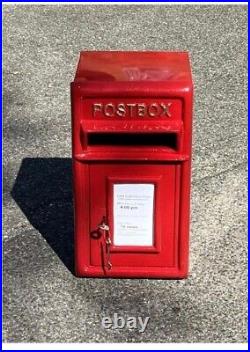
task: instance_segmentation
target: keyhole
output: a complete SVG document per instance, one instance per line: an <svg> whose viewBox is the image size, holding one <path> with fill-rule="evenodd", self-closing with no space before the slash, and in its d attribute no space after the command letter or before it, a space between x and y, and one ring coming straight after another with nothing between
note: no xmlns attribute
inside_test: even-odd
<svg viewBox="0 0 250 352"><path fill-rule="evenodd" d="M95 239L99 239L102 235L102 234L101 230L97 229L95 230L90 233L91 237Z"/></svg>

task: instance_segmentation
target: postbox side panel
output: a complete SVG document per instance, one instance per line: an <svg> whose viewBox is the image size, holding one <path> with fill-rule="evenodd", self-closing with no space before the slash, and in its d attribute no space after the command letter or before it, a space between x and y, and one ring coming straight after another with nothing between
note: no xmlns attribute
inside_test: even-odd
<svg viewBox="0 0 250 352"><path fill-rule="evenodd" d="M125 267L144 267L145 269L149 267L176 267L178 260L178 208L180 176L179 170L179 166L172 164L157 165L141 164L125 164L100 163L96 164L90 164L89 169L90 191L90 207L89 211L90 217L90 265L101 268L105 266L105 246L103 246L103 236L100 237L96 236L96 230L104 218L110 229L111 246L110 249L110 259L114 268ZM135 245L130 238L127 246L126 244L127 239L124 240L124 245L116 245L114 235L114 225L120 222L123 227L127 227L132 237L134 232ZM151 225L149 213L142 214L140 208L146 212L151 201L150 197L152 197L153 206L152 213L152 235L153 239L152 244L145 245L143 237L140 244L139 238L141 229L149 231ZM115 198L114 189L121 189L119 194ZM120 229L121 241L122 243L122 233L125 237L126 232ZM142 186L145 190L145 195L141 194ZM125 209L119 209L120 213L116 211L116 207L125 208ZM147 192L147 190L153 189L153 194ZM120 214L120 219L114 218L117 214ZM127 207L131 207L132 209L126 209ZM133 232L130 228L135 228ZM119 229L115 231L119 234ZM123 201L123 197L128 197L124 200ZM119 188L118 185L123 186Z"/></svg>

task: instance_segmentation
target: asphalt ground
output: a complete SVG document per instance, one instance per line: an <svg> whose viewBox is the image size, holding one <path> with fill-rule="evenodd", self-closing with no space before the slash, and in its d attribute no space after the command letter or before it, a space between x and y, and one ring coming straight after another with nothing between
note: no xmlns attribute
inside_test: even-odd
<svg viewBox="0 0 250 352"><path fill-rule="evenodd" d="M30 5L8 5L4 4L3 86L4 106L4 275L4 342L246 342L247 336L247 113L247 6L217 5L148 6ZM189 278L183 281L78 279L72 274L73 260L73 222L71 176L71 135L69 85L73 78L80 49L95 50L188 50L191 55L195 90L192 189L191 261ZM142 334L135 330L106 330L101 327L101 317L114 315L151 317L146 330Z"/></svg>

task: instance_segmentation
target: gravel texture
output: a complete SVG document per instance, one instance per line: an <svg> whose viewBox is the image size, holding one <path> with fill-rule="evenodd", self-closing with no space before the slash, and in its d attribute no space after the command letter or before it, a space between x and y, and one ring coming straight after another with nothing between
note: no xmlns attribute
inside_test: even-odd
<svg viewBox="0 0 250 352"><path fill-rule="evenodd" d="M4 5L4 220L4 342L246 342L247 271L247 102L247 6L218 5L202 6L183 5L179 6L150 6L28 5ZM161 50L187 50L191 53L195 90L192 193L191 276L184 281L78 279L72 274L73 256L73 222L71 180L71 138L69 84L73 78L79 52L84 49ZM140 334L137 330L106 330L101 327L101 318L115 313L126 316L151 316L146 331Z"/></svg>

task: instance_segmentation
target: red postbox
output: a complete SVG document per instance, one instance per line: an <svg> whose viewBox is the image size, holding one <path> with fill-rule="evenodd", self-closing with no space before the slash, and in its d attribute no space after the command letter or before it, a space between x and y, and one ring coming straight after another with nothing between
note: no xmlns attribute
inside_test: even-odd
<svg viewBox="0 0 250 352"><path fill-rule="evenodd" d="M90 277L170 278L186 278L188 270L189 230L192 105L192 81L188 54L184 52L121 52L105 51L103 52L82 52L74 80L71 85L73 145L73 172L75 219L75 266L77 276Z"/></svg>

